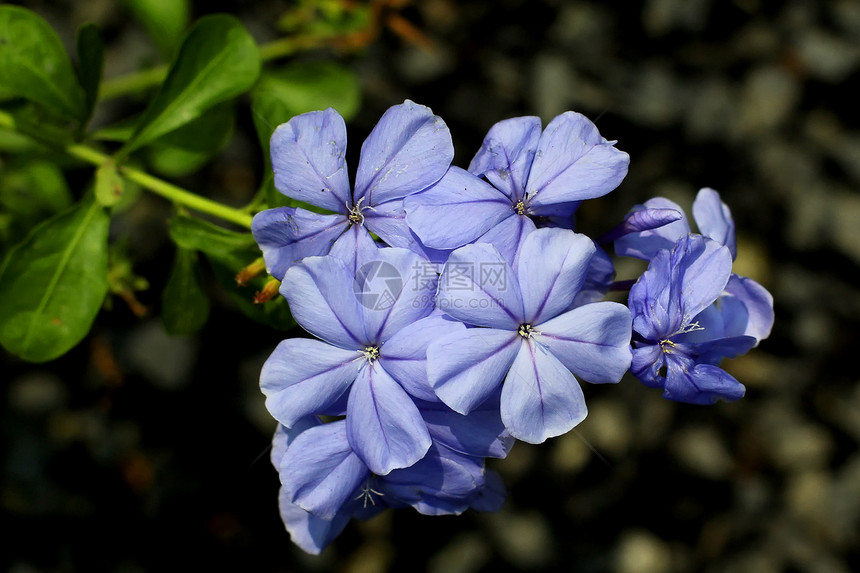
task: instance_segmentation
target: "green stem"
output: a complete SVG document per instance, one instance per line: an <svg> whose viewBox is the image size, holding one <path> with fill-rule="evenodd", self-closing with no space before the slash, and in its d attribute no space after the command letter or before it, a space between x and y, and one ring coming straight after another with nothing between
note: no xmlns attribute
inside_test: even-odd
<svg viewBox="0 0 860 573"><path fill-rule="evenodd" d="M99 96L100 101L116 98L127 94L139 92L157 86L163 82L167 75L169 69L167 65L161 65L152 68L105 80L100 87ZM292 55L301 51L321 47L337 36L317 36L305 35L299 36L282 38L259 46L260 59L264 62Z"/></svg>
<svg viewBox="0 0 860 573"><path fill-rule="evenodd" d="M141 170L123 166L120 170L123 176L150 191L174 202L200 212L208 214L250 229L252 217L249 213L230 207L195 194L153 176ZM84 144L73 144L65 147L64 151L71 156L100 167L112 157ZM0 110L0 127L16 130L14 117Z"/></svg>
<svg viewBox="0 0 860 573"><path fill-rule="evenodd" d="M209 214L249 229L251 228L252 216L239 210L205 198L190 192L152 176L145 172L129 167L122 167L121 172L126 178L159 195L194 210Z"/></svg>

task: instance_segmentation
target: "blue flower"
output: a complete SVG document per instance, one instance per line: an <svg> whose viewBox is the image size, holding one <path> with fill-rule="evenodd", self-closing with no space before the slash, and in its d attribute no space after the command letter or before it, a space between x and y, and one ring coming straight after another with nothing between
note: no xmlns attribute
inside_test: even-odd
<svg viewBox="0 0 860 573"><path fill-rule="evenodd" d="M322 340L295 338L282 341L263 366L260 382L269 412L288 428L310 414L346 414L346 425L350 446L374 474L384 475L396 468L408 467L423 457L430 446L430 435L409 392L421 397L431 395L423 363L427 344L431 337L463 329L462 325L431 315L436 284L435 275L416 284L403 281L428 262L415 254L399 247L376 250L377 260L365 262L358 276L342 261L335 257L309 257L287 270L280 291L288 300L293 316L302 327Z"/></svg>
<svg viewBox="0 0 860 573"><path fill-rule="evenodd" d="M730 357L744 353L755 345L756 339L751 336L727 336L726 328L720 328L709 311L722 293L731 275L732 258L729 249L717 242L702 236L689 234L677 241L671 250L659 250L649 264L648 268L631 289L628 302L633 318L633 358L630 371L647 386L663 389L665 399L708 405L721 398L732 402L745 394L744 386L717 365L723 357Z"/></svg>
<svg viewBox="0 0 860 573"><path fill-rule="evenodd" d="M346 420L323 424L314 416L303 418L291 429L280 425L273 439L272 463L278 469L282 485L279 498L282 518L295 543L307 552L318 553L339 534L351 518L365 519L388 507L411 507L426 515L458 514L470 507L480 511L496 511L504 501L505 491L499 477L484 467L484 457L505 457L513 443L498 418L498 410L479 410L469 416L462 416L437 403L419 403L420 411L430 432L432 443L425 456L410 467L393 471L383 476L372 473L350 446Z"/></svg>
<svg viewBox="0 0 860 573"><path fill-rule="evenodd" d="M616 188L626 174L630 157L600 135L595 125L585 117L574 112L566 112L552 120L542 133L540 119L536 117L519 117L499 122L491 128L467 171L454 167L437 184L423 192L409 197L404 202L410 227L425 245L439 249L452 249L472 242L491 243L509 260L523 237L537 227L532 218L569 219L581 201L602 196Z"/></svg>
<svg viewBox="0 0 860 573"><path fill-rule="evenodd" d="M755 337L756 343L768 337L774 323L773 298L765 288L751 278L731 274L716 305L708 310L708 315L702 319L708 321L710 330L719 329L724 337L745 335ZM650 260L661 250L672 249L678 240L686 236L692 231L682 208L668 199L658 197L646 201L644 205L634 207L622 226L630 230L615 240L616 254ZM737 255L735 225L728 206L721 201L718 191L704 187L698 193L693 205L693 216L701 234L728 248L733 261ZM651 222L647 226L643 221Z"/></svg>
<svg viewBox="0 0 860 573"><path fill-rule="evenodd" d="M455 332L429 345L427 352L428 377L438 397L454 410L466 415L492 396L501 384L501 419L512 436L533 444L567 432L586 417L586 408L583 395L574 373L593 383L616 383L630 366L630 314L625 306L611 302L597 302L568 310L583 285L595 247L589 238L565 229L538 229L524 238L513 268L494 246L482 243L464 246L452 252L440 278L437 306L450 316L476 328Z"/></svg>
<svg viewBox="0 0 860 573"><path fill-rule="evenodd" d="M386 111L362 146L354 190L350 186L346 162L346 129L343 118L332 108L299 115L276 129L270 141L275 188L289 197L335 213L323 216L300 208L284 207L262 211L253 218L252 231L262 251L269 273L280 280L289 267L307 256L324 255L334 250L347 257L372 239L369 232L373 232L389 245L422 250L406 225L402 202L404 197L433 185L444 175L453 158L453 146L447 125L428 108L407 100Z"/></svg>

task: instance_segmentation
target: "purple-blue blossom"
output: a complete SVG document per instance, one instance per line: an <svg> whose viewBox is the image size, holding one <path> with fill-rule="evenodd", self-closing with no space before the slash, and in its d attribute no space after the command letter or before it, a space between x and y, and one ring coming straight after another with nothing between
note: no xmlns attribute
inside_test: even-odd
<svg viewBox="0 0 860 573"><path fill-rule="evenodd" d="M536 227L535 220L544 219L572 224L572 215L582 200L603 196L616 188L627 173L629 156L600 135L595 125L583 115L566 111L552 120L543 131L538 117L520 117L501 121L492 127L467 171L454 167L434 186L405 200L408 224L424 245L439 249L452 249L472 242L491 243L507 258L511 258L523 238Z"/></svg>
<svg viewBox="0 0 860 573"><path fill-rule="evenodd" d="M665 398L677 401L708 405L719 399L731 401L743 397L745 387L717 365L723 358L743 354L757 343L753 336L735 336L720 325L719 315L709 311L722 293L731 275L732 257L729 249L715 241L699 235L689 234L677 241L671 250L663 249L656 253L645 272L631 288L628 304L633 317L633 357L630 371L647 386L663 389Z"/></svg>
<svg viewBox="0 0 860 573"><path fill-rule="evenodd" d="M429 380L439 399L456 411L466 415L492 397L501 384L500 416L511 436L535 444L568 431L585 418L587 409L576 375L595 383L617 383L630 365L631 316L625 306L612 302L596 302L568 310L585 282L588 266L596 248L591 239L567 229L547 228L534 231L524 238L514 267L492 245L481 243L463 246L452 253L440 277L436 306L452 317L474 327L449 334L428 346L427 363Z"/></svg>
<svg viewBox="0 0 860 573"><path fill-rule="evenodd" d="M484 467L484 457L506 457L513 441L499 420L498 408L478 410L469 416L462 416L439 404L419 402L419 409L430 432L431 446L421 460L407 468L395 470L384 476L372 473L350 446L345 419L322 425L316 416L305 417L290 429L280 425L273 439L272 463L278 470L282 485L279 498L282 518L294 542L307 552L318 553L337 536L351 518L365 519L388 507L411 507L426 515L460 514L470 507L479 511L496 511L504 501L505 489L499 477Z"/></svg>
<svg viewBox="0 0 860 573"><path fill-rule="evenodd" d="M421 248L406 224L402 201L404 197L433 185L446 173L454 154L450 133L444 121L428 108L407 100L402 104L389 108L363 143L353 189L350 185L345 157L347 141L344 119L332 108L296 116L275 130L271 140L271 155L275 187L286 196L335 213L324 216L301 208L283 207L261 211L253 218L252 231L261 250L269 273L280 280L289 267L307 256L324 255L335 249L344 258L365 247L373 232L389 245L408 248L421 252Z"/></svg>
<svg viewBox="0 0 860 573"><path fill-rule="evenodd" d="M628 231L614 241L616 254L650 260L661 250L672 249L677 241L691 233L691 228L682 208L668 199L655 197L636 207L629 213L621 227ZM765 288L751 278L731 274L715 307L708 310L714 328L721 328L724 337L745 335L754 337L757 342L768 337L774 322L773 298ZM710 188L704 188L699 191L693 204L693 216L701 234L728 248L733 261L737 255L734 221L729 208L720 198L719 193Z"/></svg>
<svg viewBox="0 0 860 573"><path fill-rule="evenodd" d="M421 395L422 388L429 388L422 365L429 337L447 329L460 330L462 326L437 316L431 317L435 279L417 285L402 281L428 262L405 248L386 248L376 250L376 260L366 261L357 277L348 264L333 256L309 257L287 270L281 288L299 325L320 339L291 338L280 343L263 366L260 382L268 410L283 425L290 427L306 416L314 414L345 414L347 434L351 448L375 474L384 475L397 468L408 467L423 457L430 446L430 436L410 393Z"/></svg>

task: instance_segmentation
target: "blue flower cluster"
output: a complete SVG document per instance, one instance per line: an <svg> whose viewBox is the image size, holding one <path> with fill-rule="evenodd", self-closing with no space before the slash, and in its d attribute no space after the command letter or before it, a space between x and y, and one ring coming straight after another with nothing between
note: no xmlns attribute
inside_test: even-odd
<svg viewBox="0 0 860 573"><path fill-rule="evenodd" d="M282 341L262 368L261 385L268 409L278 422L271 458L281 477L280 509L293 541L306 552L319 553L353 518L364 519L388 507L410 507L429 515L498 510L506 494L501 479L484 465L487 458L504 458L516 440L537 444L570 431L587 416L580 379L593 383L617 383L628 370L648 386L662 387L666 398L698 404L741 397L744 387L717 365L722 358L743 353L767 336L773 321L772 298L759 284L731 273L735 244L732 218L714 190L701 191L693 212L702 234L693 234L680 207L660 197L637 207L601 243L614 243L616 254L649 259L649 268L631 289L628 306L601 300L614 284L613 261L595 241L573 230L573 214L582 200L603 196L617 187L625 176L630 158L599 134L595 125L579 113L565 112L543 128L538 117L513 118L494 125L467 170L450 165L455 153L447 125L428 108L408 101L387 110L362 146L354 183L351 187L345 160L346 127L334 109L300 115L274 130L271 146L276 188L286 195L332 214L292 206L266 210L254 217L253 233L297 323L316 338L295 338Z"/></svg>

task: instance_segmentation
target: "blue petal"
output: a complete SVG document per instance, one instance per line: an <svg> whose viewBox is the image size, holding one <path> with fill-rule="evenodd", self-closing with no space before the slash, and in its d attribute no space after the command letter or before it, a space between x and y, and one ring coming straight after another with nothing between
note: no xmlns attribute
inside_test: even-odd
<svg viewBox="0 0 860 573"><path fill-rule="evenodd" d="M356 377L362 365L360 353L350 350L343 350L317 340L296 338L282 341L263 365L260 378L261 389L266 398L266 406L274 418L289 428L303 417L320 412L334 403L347 389Z"/></svg>
<svg viewBox="0 0 860 573"><path fill-rule="evenodd" d="M353 385L350 395L346 418L348 439L353 449L375 475L386 475L394 469L408 467L424 457L431 443L427 428L417 408L410 397L377 362L362 371Z"/></svg>
<svg viewBox="0 0 860 573"><path fill-rule="evenodd" d="M354 276L344 262L333 256L309 257L288 269L280 288L281 294L287 298L293 317L305 330L334 345L346 349L361 350L372 341L366 339L363 318L363 309L353 289Z"/></svg>
<svg viewBox="0 0 860 573"><path fill-rule="evenodd" d="M452 252L441 273L437 298L437 307L447 314L468 324L514 330L525 320L522 295L515 275L510 266L494 247L488 244L472 244L460 248Z"/></svg>
<svg viewBox="0 0 860 573"><path fill-rule="evenodd" d="M428 452L427 456L412 467L394 471L384 479L384 490L389 502L393 500L401 504L411 506L421 513L427 515L459 514L466 510L472 497L483 483L483 465L481 461L463 456L434 445Z"/></svg>
<svg viewBox="0 0 860 573"><path fill-rule="evenodd" d="M743 332L736 332L732 334L741 334L754 337L759 341L769 337L775 318L773 306L773 297L765 288L755 281L747 277L740 277L736 275L732 275L725 288L725 292L744 306L747 314L747 319ZM729 296L724 296L720 300L724 303Z"/></svg>
<svg viewBox="0 0 860 573"><path fill-rule="evenodd" d="M633 328L646 338L655 341L676 335L685 327L692 323L694 317L714 302L723 290L731 274L731 255L727 248L716 242L699 235L688 235L678 241L672 251L663 250L657 253L645 272L631 289L628 304L633 315Z"/></svg>
<svg viewBox="0 0 860 573"><path fill-rule="evenodd" d="M360 267L368 261L375 260L379 248L371 235L363 226L355 225L350 225L333 244L328 254L339 259L345 263L349 272L354 276Z"/></svg>
<svg viewBox="0 0 860 573"><path fill-rule="evenodd" d="M502 387L501 402L501 418L510 434L519 440L536 444L565 433L581 422L586 417L587 411L583 393L575 377L551 352L530 340L526 344L522 344Z"/></svg>
<svg viewBox="0 0 860 573"><path fill-rule="evenodd" d="M396 247L409 248L414 239L406 221L406 213L403 207L403 200L396 200L383 203L363 212L365 219L364 224L367 229L380 237L387 245Z"/></svg>
<svg viewBox="0 0 860 573"><path fill-rule="evenodd" d="M575 297L584 283L589 263L595 252L593 241L585 236L566 229L545 228L536 230L528 235L523 241L518 257L517 273L524 303L525 321L535 325L557 315L572 304Z"/></svg>
<svg viewBox="0 0 860 573"><path fill-rule="evenodd" d="M659 228L684 218L684 214L678 210L665 208L648 208L643 205L637 205L629 212L621 223L598 239L599 244L607 244L631 233L639 233ZM616 246L617 254L622 255L648 259L640 251L622 252L622 247Z"/></svg>
<svg viewBox="0 0 860 573"><path fill-rule="evenodd" d="M262 251L268 273L282 281L287 268L309 256L327 255L333 244L347 229L347 221L345 215L322 215L299 208L281 207L262 211L256 214L252 221L252 232L257 243Z"/></svg>
<svg viewBox="0 0 860 573"><path fill-rule="evenodd" d="M679 296L682 297L684 315L692 318L714 302L724 289L731 275L732 260L731 255L727 248L714 241L698 236L690 236L681 240L673 251L673 263L681 275Z"/></svg>
<svg viewBox="0 0 860 573"><path fill-rule="evenodd" d="M437 283L435 272L436 267L418 255L406 249L392 248L377 249L375 259L367 262L361 267L355 277L355 292L360 294L362 319L367 339L377 344L383 343L398 331L414 322L431 314L435 307L434 297Z"/></svg>
<svg viewBox="0 0 860 573"><path fill-rule="evenodd" d="M613 146L615 142L609 142L600 135L595 125L583 115L573 112L565 112L552 120L541 136L527 182L528 204L535 207L599 197L615 189L626 175L630 157Z"/></svg>
<svg viewBox="0 0 860 573"><path fill-rule="evenodd" d="M345 511L340 512L330 520L323 519L315 516L296 505L290 502L288 494L282 486L279 491L279 507L281 517L293 543L307 553L317 555L340 534L350 520L350 514Z"/></svg>
<svg viewBox="0 0 860 573"><path fill-rule="evenodd" d="M440 249L453 249L473 241L506 218L516 215L511 200L500 191L468 172L456 167L451 167L443 178L431 188L407 198L404 202L408 224L425 245Z"/></svg>
<svg viewBox="0 0 860 573"><path fill-rule="evenodd" d="M615 275L615 270L612 260L606 252L597 245L594 256L590 259L586 274L586 278L580 291L574 299L572 307L573 308L597 301L602 300L609 290Z"/></svg>
<svg viewBox="0 0 860 573"><path fill-rule="evenodd" d="M699 191L693 204L693 216L699 229L700 233L729 248L733 259L737 257L737 250L735 234L735 225L730 210L726 204L721 201L719 193L710 188L704 188Z"/></svg>
<svg viewBox="0 0 860 573"><path fill-rule="evenodd" d="M694 367L690 361L677 359L673 357L667 360L667 374L663 397L672 400L682 402L707 405L712 404L721 399L728 401L734 401L744 396L745 392L745 387L733 377L719 367L707 364L696 364Z"/></svg>
<svg viewBox="0 0 860 573"><path fill-rule="evenodd" d="M389 338L380 349L380 362L385 370L411 395L422 400L431 401L438 400L428 380L426 364L427 358L427 349L430 343L451 334L461 333L466 330L465 326L461 323L440 315L431 315L403 328Z"/></svg>
<svg viewBox="0 0 860 573"><path fill-rule="evenodd" d="M433 441L454 451L467 456L505 458L513 445L514 439L507 433L501 419L497 400L488 400L467 415L462 415L447 408L441 404L437 407L423 407L419 406Z"/></svg>
<svg viewBox="0 0 860 573"><path fill-rule="evenodd" d="M440 400L457 412L467 414L487 400L501 382L514 359L521 344L521 338L513 331L481 328L473 328L444 338L430 345L427 354L428 360L427 364L429 380Z"/></svg>
<svg viewBox="0 0 860 573"><path fill-rule="evenodd" d="M671 249L678 240L690 233L690 227L681 207L668 199L658 197L650 199L643 205L636 205L627 216L635 224L641 224L647 227L647 220L652 217L637 214L653 212L668 214L667 219L673 219L672 221L662 225L628 233L616 240L614 246L616 254L620 256L629 256L647 260L652 259L660 250ZM653 216L655 223L663 219L663 215ZM680 219L670 213L681 214ZM645 217L645 220L637 221L638 217Z"/></svg>
<svg viewBox="0 0 860 573"><path fill-rule="evenodd" d="M652 388L662 388L665 384L665 372L660 371L665 365L666 354L664 354L659 343L649 344L637 345L632 349L631 373L645 385Z"/></svg>
<svg viewBox="0 0 860 573"><path fill-rule="evenodd" d="M332 519L343 506L351 500L353 494L360 484L369 474L368 468L353 451L346 437L345 421L338 421L308 429L297 437L287 449L279 468L280 479L288 501L323 519Z"/></svg>
<svg viewBox="0 0 860 573"><path fill-rule="evenodd" d="M732 358L744 354L756 345L756 338L749 336L734 336L706 341L695 345L694 348L698 355L697 362L718 365L723 358Z"/></svg>
<svg viewBox="0 0 860 573"><path fill-rule="evenodd" d="M631 336L631 316L629 310L623 305L613 302L599 302L579 307L541 324L536 325L538 343L545 345L551 353L576 375L592 383L617 383L630 366L631 360L630 342Z"/></svg>
<svg viewBox="0 0 860 573"><path fill-rule="evenodd" d="M506 218L475 241L477 243L484 243L493 245L498 251L502 258L516 267L517 257L522 241L537 228L529 216L515 216Z"/></svg>
<svg viewBox="0 0 860 573"><path fill-rule="evenodd" d="M497 512L503 505L507 496L507 492L503 481L499 474L491 470L486 470L484 477L484 484L473 496L470 503L470 507L476 511L485 512Z"/></svg>
<svg viewBox="0 0 860 573"><path fill-rule="evenodd" d="M485 176L493 185L504 193L514 204L524 198L526 184L537 147L541 132L541 122L539 117L528 116L508 119L497 123L489 130L480 149L471 162L468 171L477 176Z"/></svg>
<svg viewBox="0 0 860 573"><path fill-rule="evenodd" d="M271 155L275 186L282 194L335 212L346 213L346 205L351 200L347 168L345 160L346 142L346 128L342 117L332 107L322 111L314 111L294 117L288 122L277 127L271 138Z"/></svg>
<svg viewBox="0 0 860 573"><path fill-rule="evenodd" d="M279 423L273 436L272 445L270 456L270 461L276 469L280 467L280 463L287 448L297 436L309 428L314 427L322 423L317 416L308 416L296 422L289 428Z"/></svg>
<svg viewBox="0 0 860 573"><path fill-rule="evenodd" d="M371 231L376 234L389 246L405 248L435 263L444 263L451 250L442 250L431 248L424 244L408 225L406 213L403 207L404 200L397 200L384 203L364 212L365 218L365 226Z"/></svg>
<svg viewBox="0 0 860 573"><path fill-rule="evenodd" d="M445 174L454 156L453 144L447 125L428 108L407 100L402 104L393 106L387 110L363 144L358 169L356 174L355 197L356 203L364 196L366 205L373 206L396 199L400 199L433 185Z"/></svg>

